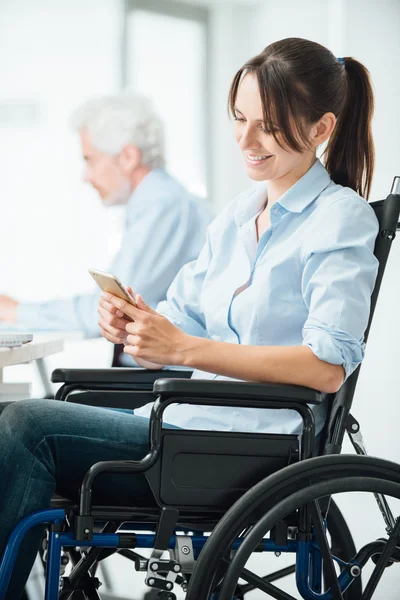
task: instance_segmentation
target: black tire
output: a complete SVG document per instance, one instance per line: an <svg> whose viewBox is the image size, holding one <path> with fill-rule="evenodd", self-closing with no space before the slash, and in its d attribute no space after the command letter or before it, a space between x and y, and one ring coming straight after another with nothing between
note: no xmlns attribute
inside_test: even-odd
<svg viewBox="0 0 400 600"><path fill-rule="evenodd" d="M266 517L275 519L274 524L313 498L306 500L314 486L319 484L319 493L323 490L323 496L348 490L350 482L357 490L374 491L374 487L384 493L400 498L400 470L397 464L375 458L352 455L337 455L313 458L287 467L263 480L241 497L229 510L215 528L200 555L190 582L186 600L208 599L214 586L219 563L229 552L234 541L251 522L256 523L246 540L250 539L254 540L254 532L261 523L265 525L264 521ZM347 527L343 528L343 521L340 526L342 539L352 539ZM238 556L243 556L245 541L236 554L234 560L238 566ZM291 509L285 512L288 505L288 498ZM351 553L355 548L349 546ZM354 600L358 597L354 591ZM278 513L283 515L278 519Z"/></svg>

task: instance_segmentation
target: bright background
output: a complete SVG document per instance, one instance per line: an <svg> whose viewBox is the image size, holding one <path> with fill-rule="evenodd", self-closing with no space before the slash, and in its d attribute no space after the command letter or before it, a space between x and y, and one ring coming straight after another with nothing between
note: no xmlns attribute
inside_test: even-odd
<svg viewBox="0 0 400 600"><path fill-rule="evenodd" d="M217 212L249 184L235 144L226 110L227 91L233 75L243 62L274 40L290 36L310 38L327 46L338 56L355 56L370 69L376 96L374 131L376 146L376 170L371 199L380 199L388 194L394 174L400 175L399 120L400 4L398 0L278 0L251 1L199 0L190 2L97 0L0 0L0 166L2 175L0 233L0 293L8 293L22 300L40 300L92 289L86 267L106 268L118 244L121 227L121 210L103 208L93 190L81 182L82 166L77 137L69 130L68 119L73 108L93 94L112 93L128 85L149 94L165 120L167 133L167 161L169 170L195 192L209 198ZM371 454L399 461L398 425L400 414L398 371L400 284L400 240L395 240L356 395L354 413L360 421ZM65 353L49 360L49 367L75 365L108 366L111 350L103 340L69 344ZM366 530L384 534L377 508L366 509L364 500L341 501L357 541L364 539ZM387 584L374 597L387 600L398 598L400 570L394 567L386 573ZM123 562L125 569L118 579L119 591L131 598L133 570ZM37 379L33 391L42 393Z"/></svg>

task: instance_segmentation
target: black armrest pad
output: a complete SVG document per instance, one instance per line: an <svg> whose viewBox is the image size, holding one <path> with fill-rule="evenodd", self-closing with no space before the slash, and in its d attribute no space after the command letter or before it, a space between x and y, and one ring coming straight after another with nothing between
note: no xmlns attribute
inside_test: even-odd
<svg viewBox="0 0 400 600"><path fill-rule="evenodd" d="M192 398L201 397L241 399L256 399L285 400L310 404L320 404L322 401L322 395L320 392L310 388L295 385L243 382L227 381L221 380L217 381L213 380L189 379L185 380L173 378L166 379L162 378L154 382L153 392L158 395L170 397L188 397Z"/></svg>
<svg viewBox="0 0 400 600"><path fill-rule="evenodd" d="M57 369L52 372L51 381L54 383L85 383L89 384L102 383L152 383L161 377L165 378L172 377L187 378L191 376L191 371L163 370L150 370L139 368L124 368L114 367L106 369L75 369L61 368Z"/></svg>

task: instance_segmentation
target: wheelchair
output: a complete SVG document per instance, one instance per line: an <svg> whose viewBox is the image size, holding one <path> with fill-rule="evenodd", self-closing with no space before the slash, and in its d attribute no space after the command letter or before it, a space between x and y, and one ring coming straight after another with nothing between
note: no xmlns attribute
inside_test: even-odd
<svg viewBox="0 0 400 600"><path fill-rule="evenodd" d="M246 597L270 597L279 600L296 600L276 584L287 577L294 576L299 596L306 600L368 600L372 598L385 570L400 560L400 518L393 515L388 498L400 499L400 465L384 460L367 456L358 422L350 412L360 368L353 373L337 393L328 396L328 418L320 438L316 440L312 406L324 401L320 392L301 386L225 381L192 380L188 371L148 371L140 369L114 368L104 370L58 369L52 373L52 381L61 384L54 401L67 401L114 408L132 409L154 400L150 421L148 454L140 461L113 461L94 463L83 479L77 505L65 498L54 497L51 508L33 513L22 520L11 534L0 565L0 600L4 598L21 540L26 532L38 524L46 525L46 600L101 599L96 568L111 555L116 553L131 560L136 570L144 573L146 584L160 600L176 600L176 589L181 587L187 600L242 600ZM294 410L301 416L303 427L300 435L236 433L162 428L164 409L176 402L180 403L287 410ZM373 493L384 521L384 537L372 540L357 550L348 526L332 496L352 491ZM154 496L153 506L107 506L92 503L92 487L96 477L104 474L145 475ZM370 317L365 336L367 340L390 248L400 224L400 177L395 177L391 192L385 200L371 203L380 225L375 247L379 268L371 303ZM294 554L294 564L261 577L246 565L253 553ZM340 454L346 432L357 454ZM70 574L60 576L60 566L68 555ZM373 569L369 579L361 585L367 563ZM151 549L150 558L138 554L139 549Z"/></svg>

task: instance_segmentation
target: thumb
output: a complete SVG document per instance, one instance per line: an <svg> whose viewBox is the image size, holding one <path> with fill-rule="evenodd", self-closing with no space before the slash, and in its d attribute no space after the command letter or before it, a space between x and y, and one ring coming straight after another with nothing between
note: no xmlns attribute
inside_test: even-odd
<svg viewBox="0 0 400 600"><path fill-rule="evenodd" d="M130 286L126 286L126 288L125 288L128 292L130 296L134 299L135 299L135 295L131 287Z"/></svg>
<svg viewBox="0 0 400 600"><path fill-rule="evenodd" d="M152 314L157 315L156 311L154 311L151 307L147 305L140 294L137 294L135 298L136 304L139 309L149 313Z"/></svg>

